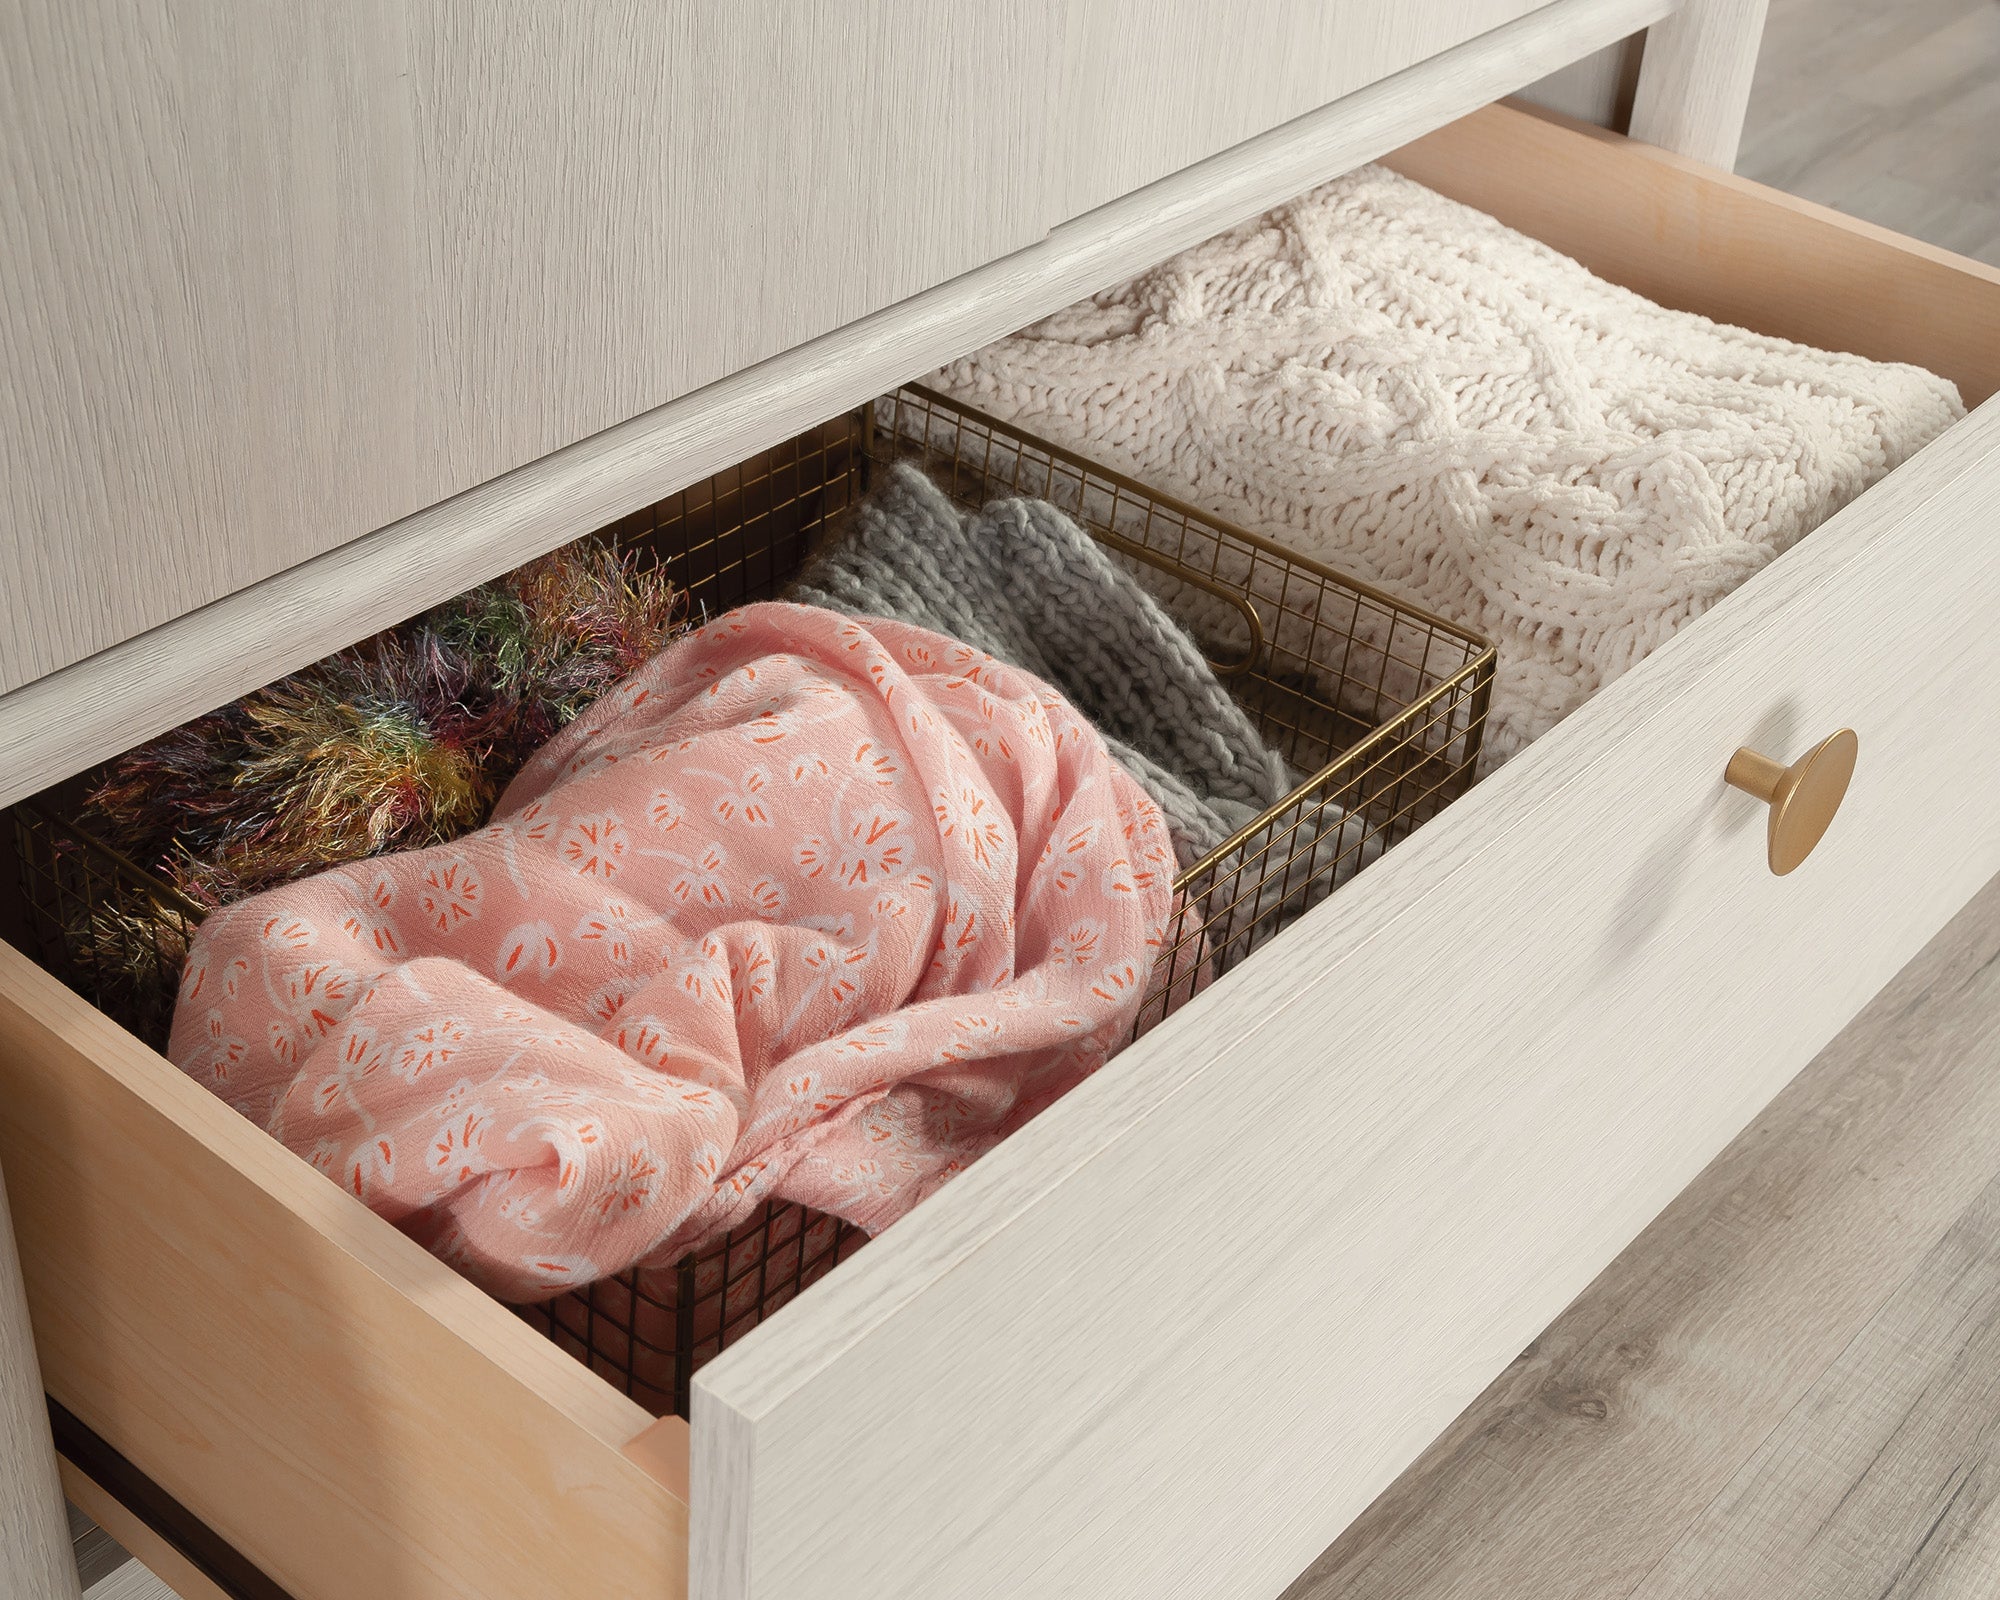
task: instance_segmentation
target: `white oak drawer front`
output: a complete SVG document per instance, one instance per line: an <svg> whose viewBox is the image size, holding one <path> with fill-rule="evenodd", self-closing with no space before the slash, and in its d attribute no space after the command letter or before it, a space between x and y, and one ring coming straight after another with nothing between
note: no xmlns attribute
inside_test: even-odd
<svg viewBox="0 0 2000 1600"><path fill-rule="evenodd" d="M6 946L0 946L0 1143L50 1392L299 1599L695 1594L702 1600L845 1600L849 1597L1266 1596L1277 1593L2000 864L1993 804L2000 752L1967 732L2000 668L1999 409L1989 403L1812 537L700 1374L693 1429L651 1419ZM1977 399L2000 384L2000 275L1642 148L1494 109L1404 151L1398 161L1665 300L1944 371ZM1845 807L1810 862L1783 880L1765 870L1760 806L1721 781L1739 743L1788 758L1840 725L1859 732L1861 759Z"/></svg>
<svg viewBox="0 0 2000 1600"><path fill-rule="evenodd" d="M9 234L0 325L0 414L17 449L0 492L0 562L22 579L0 598L0 690L7 690L1039 238L1048 228L1040 176L1055 82L1043 63L1056 0L1012 0L969 29L922 0L827 8L804 0L615 0L576 7L385 0L359 11L288 0L248 6L199 0L155 11L31 0L0 15L0 135L19 156L0 181Z"/></svg>
<svg viewBox="0 0 2000 1600"><path fill-rule="evenodd" d="M1291 51L1281 94L1251 53L1180 52L1174 72L1201 78L1200 116L1127 57L1216 33L1197 24L1232 0L1177 2L1172 33L1112 27L1123 0L1012 0L976 31L920 4L867 8L883 46L809 0L593 7L591 27L455 0L381 0L391 23L287 0L225 27L224 0L185 0L170 66L154 70L155 33L43 0L0 18L0 69L27 73L22 93L0 103L0 134L21 133L26 162L0 188L33 215L0 255L1 349L0 566L20 579L0 596L0 804L18 799L791 437L1658 19L1676 0L1548 0L1523 10L1517 0L1273 0L1272 11L1311 22L1250 41ZM191 103L204 120L183 164L133 207L119 190ZM1215 152L1064 222L1069 182L1153 167ZM1166 96L1105 136L1066 138L1070 117L1105 120L1104 86ZM462 224L484 248L414 250L399 226L457 237ZM266 109L235 82L260 72L300 91ZM236 216L269 212L256 249L230 249ZM304 148L259 137L266 113L291 117ZM53 206L90 141L116 145ZM1297 116L1316 83L1330 96L1380 70L1389 74ZM1165 105L1173 140L1131 142ZM177 229L203 241L187 260L155 235ZM92 97L127 106L127 117L94 115ZM92 298L98 267L121 282ZM413 197L404 165L429 175ZM1048 30L1050 8L1080 31Z"/></svg>

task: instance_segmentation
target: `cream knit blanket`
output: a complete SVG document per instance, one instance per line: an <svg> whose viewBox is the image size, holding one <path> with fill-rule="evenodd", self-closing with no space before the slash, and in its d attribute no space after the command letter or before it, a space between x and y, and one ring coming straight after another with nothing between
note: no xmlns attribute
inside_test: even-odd
<svg viewBox="0 0 2000 1600"><path fill-rule="evenodd" d="M1964 414L1954 385L1923 370L1807 348L1657 306L1485 215L1378 167L1367 167L955 363L929 380L934 386L1453 619L1493 639L1500 653L1486 745L1490 761L1509 757Z"/></svg>

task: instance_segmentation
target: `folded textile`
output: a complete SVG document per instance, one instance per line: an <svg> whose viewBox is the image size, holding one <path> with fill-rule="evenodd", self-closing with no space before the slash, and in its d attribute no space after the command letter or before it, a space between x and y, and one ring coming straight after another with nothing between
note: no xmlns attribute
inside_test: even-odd
<svg viewBox="0 0 2000 1600"><path fill-rule="evenodd" d="M957 638L1047 680L1089 717L1120 764L1143 784L1165 814L1181 865L1190 865L1289 793L1296 781L1178 623L1070 517L1044 500L997 499L976 513L963 511L921 471L898 463L790 591L795 599L863 616L897 618Z"/></svg>
<svg viewBox="0 0 2000 1600"><path fill-rule="evenodd" d="M1180 624L1071 517L1045 500L997 498L976 513L963 510L913 464L898 463L793 586L793 599L867 617L894 618L958 637L1053 684L1091 718L1115 760L1142 784L1165 815L1178 864L1188 869L1304 782L1269 745ZM1205 977L1218 976L1263 938L1325 897L1340 880L1379 853L1381 842L1362 822L1330 807L1303 807L1262 829L1204 872L1177 924L1176 942L1202 926Z"/></svg>
<svg viewBox="0 0 2000 1600"><path fill-rule="evenodd" d="M1954 385L1923 370L1810 349L1657 306L1491 218L1378 167L1366 167L946 367L928 383L1473 628L1496 643L1499 657L1484 750L1497 761L1538 735L1963 415Z"/></svg>
<svg viewBox="0 0 2000 1600"><path fill-rule="evenodd" d="M768 1197L792 1200L878 1230L1100 1064L1134 1021L1172 905L1173 856L1162 816L1075 710L1031 675L933 631L772 603L730 613L664 651L543 747L508 788L487 828L450 844L371 859L271 890L218 911L201 925L184 976L169 1054L184 1069L464 1273L503 1298L533 1299L675 1254L738 1222Z"/></svg>

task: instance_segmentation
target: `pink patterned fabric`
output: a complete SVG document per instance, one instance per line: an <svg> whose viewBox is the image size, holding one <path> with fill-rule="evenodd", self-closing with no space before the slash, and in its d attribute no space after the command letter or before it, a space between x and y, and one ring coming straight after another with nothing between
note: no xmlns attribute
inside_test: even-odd
<svg viewBox="0 0 2000 1600"><path fill-rule="evenodd" d="M252 898L208 918L188 959L170 1050L185 1070L469 1276L505 1299L535 1299L684 1250L778 1196L880 1229L1097 1066L1134 1020L1171 907L1172 852L1160 814L1079 715L1039 680L930 631L774 603L735 611L672 646L552 741L509 788L487 829L450 845L369 860Z"/></svg>

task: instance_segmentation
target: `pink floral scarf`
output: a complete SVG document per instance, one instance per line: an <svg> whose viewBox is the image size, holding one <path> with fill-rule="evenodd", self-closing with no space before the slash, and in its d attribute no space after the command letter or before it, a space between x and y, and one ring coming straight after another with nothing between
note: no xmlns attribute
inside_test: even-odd
<svg viewBox="0 0 2000 1600"><path fill-rule="evenodd" d="M207 919L187 963L169 1051L185 1070L469 1276L505 1299L536 1299L678 1253L742 1219L767 1197L794 1200L879 1230L1099 1065L1133 1023L1172 904L1173 855L1160 814L1075 710L1037 679L934 632L770 603L738 610L676 643L558 736L519 774L485 830L449 845L368 860L245 900Z"/></svg>

